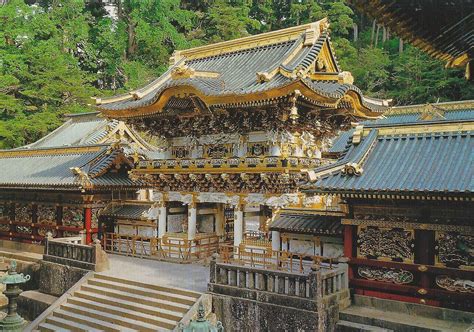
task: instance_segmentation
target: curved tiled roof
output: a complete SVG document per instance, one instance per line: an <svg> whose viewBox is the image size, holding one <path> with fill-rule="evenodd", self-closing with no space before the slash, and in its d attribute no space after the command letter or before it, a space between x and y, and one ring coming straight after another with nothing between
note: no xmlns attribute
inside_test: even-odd
<svg viewBox="0 0 474 332"><path fill-rule="evenodd" d="M285 212L280 214L272 223L269 228L271 230L283 232L318 235L335 235L339 236L342 235L344 226L341 223L341 217L339 216L320 215L310 214L299 214L287 213Z"/></svg>
<svg viewBox="0 0 474 332"><path fill-rule="evenodd" d="M111 149L104 145L87 146L81 146L62 148L48 148L32 150L18 150L0 151L0 163L2 167L0 174L0 188L45 189L58 189L79 190L85 187L89 189L103 187L109 188L113 187L122 188L126 187L139 188L144 184L130 180L125 172L120 172L109 171L119 157L123 153L121 149Z"/></svg>
<svg viewBox="0 0 474 332"><path fill-rule="evenodd" d="M474 187L474 110L465 109L472 101L449 103L444 105L446 109L445 113L434 112L430 107L426 109L425 105L411 106L395 109L384 119L366 123L366 129L356 128L351 134L343 133L337 142L337 151L344 151L344 156L336 162L316 169L312 175L312 181L303 185L303 192L335 193L359 193L414 194L420 193L441 194L473 194ZM351 138L357 134L362 136L360 142ZM428 120L419 120L420 116L428 116ZM430 118L431 116L444 118L435 120ZM347 173L347 167L352 168L352 172ZM344 149L341 142L346 142Z"/></svg>
<svg viewBox="0 0 474 332"><path fill-rule="evenodd" d="M108 207L101 212L101 216L106 217L137 220L147 219L146 215L152 206L151 202L147 203L147 202L142 203L138 202L126 202L117 204L112 202Z"/></svg>
<svg viewBox="0 0 474 332"><path fill-rule="evenodd" d="M88 145L93 145L98 143L114 128L119 122L115 120L108 120L97 116L99 112L91 112L93 113L88 113L73 115L67 115L67 121L61 126L49 134L39 140L20 149L26 148L30 149L67 146Z"/></svg>
<svg viewBox="0 0 474 332"><path fill-rule="evenodd" d="M474 131L445 133L439 132L415 135L394 135L378 137L372 151L363 166L363 173L359 176L344 175L340 171L322 178L314 183L313 187L324 191L345 192L382 192L395 193L406 192L469 193L474 192Z"/></svg>
<svg viewBox="0 0 474 332"><path fill-rule="evenodd" d="M293 93L301 87L303 94L312 94L310 100L325 99L325 104L335 106L350 90L356 95L367 112L378 111L382 108L364 98L360 90L351 84L342 83L347 80L340 75L340 70L330 44L325 20L315 23L240 39L178 52L172 58L172 64L166 73L145 87L131 93L104 99L96 99L97 107L107 116L121 118L147 115L162 111L171 97L166 91L178 88L178 92L169 92L176 94L188 93L197 95L209 107L238 104L245 105L246 101L242 96L261 101L282 97ZM327 69L324 80L311 77L312 67L320 55L324 48ZM160 102L158 109L150 110L145 108Z"/></svg>

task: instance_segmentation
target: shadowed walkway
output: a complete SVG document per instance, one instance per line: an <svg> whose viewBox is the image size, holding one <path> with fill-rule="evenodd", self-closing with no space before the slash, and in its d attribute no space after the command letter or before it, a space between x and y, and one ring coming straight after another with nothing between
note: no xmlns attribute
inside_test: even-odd
<svg viewBox="0 0 474 332"><path fill-rule="evenodd" d="M158 284L164 286L182 288L200 292L207 292L207 285L209 281L209 267L196 264L179 264L131 257L109 254L110 265L110 269L100 274L102 274L153 284Z"/></svg>

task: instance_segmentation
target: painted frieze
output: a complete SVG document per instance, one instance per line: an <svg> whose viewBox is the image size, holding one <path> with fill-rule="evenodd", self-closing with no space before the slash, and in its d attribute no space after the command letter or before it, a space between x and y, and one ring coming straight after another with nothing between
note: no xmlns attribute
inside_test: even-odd
<svg viewBox="0 0 474 332"><path fill-rule="evenodd" d="M467 293L474 294L474 281L457 278L446 275L438 275L435 280L438 287L451 291L456 292Z"/></svg>
<svg viewBox="0 0 474 332"><path fill-rule="evenodd" d="M399 284L409 284L413 282L414 278L413 274L409 271L401 269L385 268L366 266L359 266L358 269L358 276L364 279L385 282Z"/></svg>

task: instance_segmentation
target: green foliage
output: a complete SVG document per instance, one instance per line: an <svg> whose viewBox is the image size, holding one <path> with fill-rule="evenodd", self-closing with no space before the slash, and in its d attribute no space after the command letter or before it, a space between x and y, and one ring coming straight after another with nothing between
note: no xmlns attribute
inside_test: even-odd
<svg viewBox="0 0 474 332"><path fill-rule="evenodd" d="M90 96L121 93L142 86L165 71L171 54L176 50L212 43L316 21L325 17L329 17L332 40L341 68L352 72L357 86L367 95L383 98L392 98L399 104L431 102L474 98L474 87L463 79L462 69L445 69L443 63L408 45L403 52L399 54L399 40L395 37L382 38L381 34L375 38L370 20L362 13L357 13L342 0L118 0L117 19L110 18L100 0L83 1L79 0L42 0L31 6L20 0L10 0L7 5L0 6L0 148L10 148L35 141L59 125L63 114L90 111ZM354 22L358 27L358 39L354 40L353 32Z"/></svg>

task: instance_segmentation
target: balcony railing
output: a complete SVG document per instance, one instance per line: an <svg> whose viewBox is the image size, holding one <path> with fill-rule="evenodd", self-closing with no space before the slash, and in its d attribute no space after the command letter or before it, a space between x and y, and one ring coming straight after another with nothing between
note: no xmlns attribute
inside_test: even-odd
<svg viewBox="0 0 474 332"><path fill-rule="evenodd" d="M243 266L256 267L266 269L276 270L303 274L309 272L313 265L322 266L328 269L333 269L334 263L336 259L321 256L311 255L293 252L272 250L271 247L253 247L244 243L237 247L229 245L220 245L219 252L222 262L229 264L234 264Z"/></svg>
<svg viewBox="0 0 474 332"><path fill-rule="evenodd" d="M106 252L119 254L136 257L156 259L190 261L202 259L210 256L218 250L219 242L219 237L214 234L201 234L192 240L176 235L166 235L162 238L112 233L105 233L103 240L103 246Z"/></svg>
<svg viewBox="0 0 474 332"><path fill-rule="evenodd" d="M321 159L302 157L286 157L268 156L266 157L240 157L218 158L212 158L206 159L202 158L192 159L174 159L148 160L140 161L137 168L139 170L152 170L173 171L180 170L199 171L221 169L219 170L242 168L255 168L292 169L298 170L302 168L315 167L322 165Z"/></svg>
<svg viewBox="0 0 474 332"><path fill-rule="evenodd" d="M211 261L210 268L210 291L219 294L264 300L272 303L286 306L292 304L310 310L319 311L321 307L327 305L328 301L323 299L336 297L342 307L347 306L349 302L348 279L348 265L344 263L333 264L332 267L313 264L310 270L305 273L300 273L255 267L238 265L233 262L226 262L221 255L215 255ZM288 301L288 296L293 297L293 301ZM235 288L239 288L242 292L235 292ZM255 294L260 292L261 296Z"/></svg>

